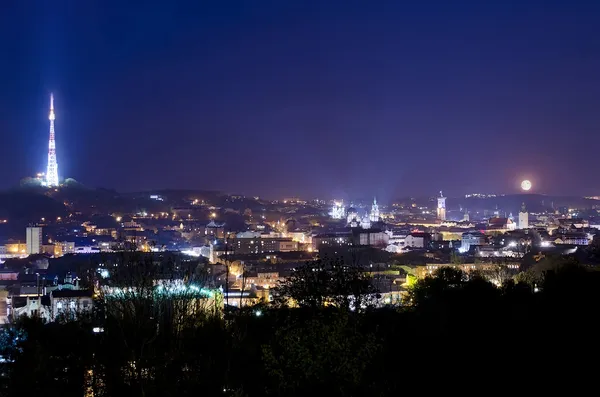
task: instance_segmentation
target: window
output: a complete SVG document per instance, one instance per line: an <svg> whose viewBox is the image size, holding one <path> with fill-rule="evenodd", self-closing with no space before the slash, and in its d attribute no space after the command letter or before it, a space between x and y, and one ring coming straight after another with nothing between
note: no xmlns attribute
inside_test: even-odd
<svg viewBox="0 0 600 397"><path fill-rule="evenodd" d="M70 305L70 309L75 309L76 305L75 301L71 301L69 307Z"/></svg>
<svg viewBox="0 0 600 397"><path fill-rule="evenodd" d="M57 308L57 309L61 310L63 307L63 303L61 302L57 302L56 306Z"/></svg>

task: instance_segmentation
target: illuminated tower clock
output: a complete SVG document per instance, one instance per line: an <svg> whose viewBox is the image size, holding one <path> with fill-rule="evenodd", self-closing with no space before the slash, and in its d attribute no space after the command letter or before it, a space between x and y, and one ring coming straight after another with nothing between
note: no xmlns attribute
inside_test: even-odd
<svg viewBox="0 0 600 397"><path fill-rule="evenodd" d="M446 197L444 197L442 191L440 191L440 195L437 199L438 204L437 205L437 218L442 221L446 220L446 205L445 200L446 202Z"/></svg>

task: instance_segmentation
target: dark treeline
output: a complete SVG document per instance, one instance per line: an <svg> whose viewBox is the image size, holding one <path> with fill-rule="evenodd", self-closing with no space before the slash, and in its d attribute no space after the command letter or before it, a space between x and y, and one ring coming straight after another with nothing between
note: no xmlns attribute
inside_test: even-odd
<svg viewBox="0 0 600 397"><path fill-rule="evenodd" d="M476 393L480 394L560 392L577 393L577 388L593 382L598 359L596 324L600 306L600 272L563 259L554 259L497 286L478 273L466 274L451 267L418 281L410 288L405 307L373 308L369 298L374 296L365 274L341 263L313 262L300 269L279 289L275 302L221 315L207 299L199 299L196 293L158 294L150 281L154 271L153 264L141 263L113 278L113 287L134 287L135 293L125 291L117 295L99 294L93 313L46 324L36 318L23 318L3 330L1 340L3 396L225 396L398 396L404 393ZM93 327L101 327L104 332L92 332ZM287 307L293 300L297 307Z"/></svg>

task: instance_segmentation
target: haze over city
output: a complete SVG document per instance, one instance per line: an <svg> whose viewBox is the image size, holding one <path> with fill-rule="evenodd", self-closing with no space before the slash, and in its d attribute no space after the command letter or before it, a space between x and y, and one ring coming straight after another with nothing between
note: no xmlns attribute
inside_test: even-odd
<svg viewBox="0 0 600 397"><path fill-rule="evenodd" d="M0 126L6 150L0 161L0 189L15 186L21 177L34 174L46 166L48 96L55 93L57 154L61 177L72 177L88 185L131 191L165 188L197 188L266 196L347 197L433 195L442 188L449 196L473 192L516 193L523 178L532 180L532 192L566 195L599 194L594 151L600 140L598 132L600 100L599 3L557 1L540 7L538 2L416 2L305 1L301 2L155 2L140 4L110 0L102 2L41 1L4 5L0 19L0 32L6 57L0 65Z"/></svg>

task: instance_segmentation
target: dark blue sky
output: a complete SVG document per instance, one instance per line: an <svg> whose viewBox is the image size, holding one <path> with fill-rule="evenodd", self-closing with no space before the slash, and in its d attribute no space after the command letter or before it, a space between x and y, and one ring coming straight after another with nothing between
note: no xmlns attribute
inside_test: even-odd
<svg viewBox="0 0 600 397"><path fill-rule="evenodd" d="M458 1L225 1L32 0L3 2L0 14L0 126L3 148L0 158L0 187L5 188L45 167L48 129L47 112L49 91L56 95L59 174L76 178L87 185L132 190L175 187L216 189L250 194L342 197L432 194L441 189L453 195L469 192L514 192L523 176L532 179L536 192L600 194L600 176L596 159L600 138L600 3L589 1Z"/></svg>

